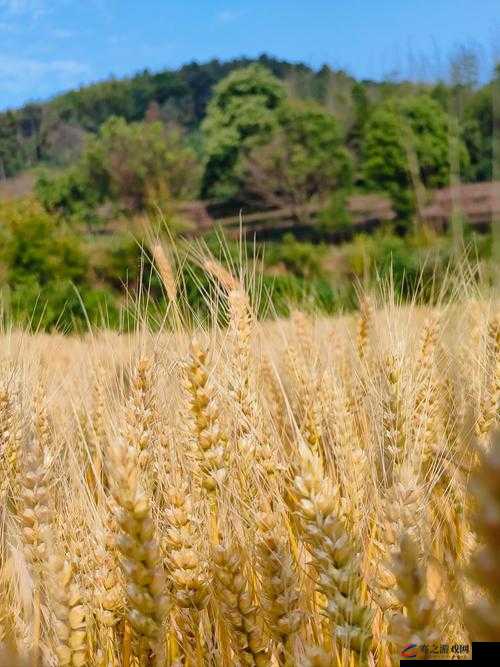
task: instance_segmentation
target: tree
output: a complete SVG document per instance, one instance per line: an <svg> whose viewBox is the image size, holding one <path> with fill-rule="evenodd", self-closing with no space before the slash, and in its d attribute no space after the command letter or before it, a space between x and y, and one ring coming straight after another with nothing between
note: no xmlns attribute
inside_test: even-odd
<svg viewBox="0 0 500 667"><path fill-rule="evenodd" d="M35 201L21 199L21 201L4 203L1 208L2 229L1 260L7 268L7 283L13 285L35 279L39 285L43 286L53 281L64 280L81 281L87 272L87 259L77 236L61 225Z"/></svg>
<svg viewBox="0 0 500 667"><path fill-rule="evenodd" d="M463 138L470 155L470 166L469 179L473 181L482 181L491 180L493 175L493 85L500 85L500 76L497 83L490 84L475 92L466 103L464 114Z"/></svg>
<svg viewBox="0 0 500 667"><path fill-rule="evenodd" d="M64 167L75 163L80 157L85 146L86 134L82 127L73 123L67 123L59 119L55 114L46 112L40 131L41 136L39 138L41 159L46 162L60 167Z"/></svg>
<svg viewBox="0 0 500 667"><path fill-rule="evenodd" d="M38 192L47 210L59 210L68 215L81 214L87 211L91 212L100 204L112 201L121 211L139 211L155 205L164 206L172 200L196 195L198 184L198 170L196 158L192 150L185 146L180 131L174 128L167 129L159 122L134 123L128 124L123 119L114 117L105 122L98 135L91 138L77 166L62 176L54 179L39 179Z"/></svg>
<svg viewBox="0 0 500 667"><path fill-rule="evenodd" d="M306 220L310 219L305 205L313 199L322 203L336 188L344 188L350 185L352 172L350 158L342 143L342 138L338 123L332 115L314 104L291 104L283 105L278 115L278 124L266 144L255 147L243 160L243 170L245 191L267 205L278 207L292 207L300 219Z"/></svg>
<svg viewBox="0 0 500 667"><path fill-rule="evenodd" d="M35 191L39 200L47 212L61 215L65 218L84 223L88 226L98 222L97 207L102 201L99 195L89 187L84 172L76 166L65 171L60 175L55 177L42 173L35 184Z"/></svg>
<svg viewBox="0 0 500 667"><path fill-rule="evenodd" d="M206 163L202 186L202 196L227 198L236 194L241 186L241 161L254 147L267 143L278 126L279 112L285 100L285 90L278 80L262 67L257 65L252 65L232 72L215 87L213 96L208 106L206 118L202 126L205 138Z"/></svg>
<svg viewBox="0 0 500 667"><path fill-rule="evenodd" d="M85 327L88 319L92 322L100 321L103 311L110 317L116 316L112 292L91 286L89 252L79 236L42 208L36 200L26 199L21 201L5 202L0 205L0 265L2 277L1 286L12 317L26 325L32 324L34 328L50 329L56 326L70 331L76 325ZM85 310L81 307L82 300L85 305Z"/></svg>
<svg viewBox="0 0 500 667"><path fill-rule="evenodd" d="M449 184L450 170L449 130L450 124L449 117L440 104L427 95L415 95L400 100L392 99L382 104L374 110L365 128L362 147L363 170L368 187L386 192L391 196L396 213L401 220L408 220L416 212L419 187L430 188L444 187ZM460 146L460 161L464 168L468 165L468 156L465 146Z"/></svg>
<svg viewBox="0 0 500 667"><path fill-rule="evenodd" d="M352 123L349 129L347 140L348 146L357 154L359 152L365 125L369 117L371 109L371 105L368 97L366 85L361 82L356 82L352 87L352 97L354 109Z"/></svg>
<svg viewBox="0 0 500 667"><path fill-rule="evenodd" d="M9 111L0 115L0 181L17 173L25 164L26 160L17 133L17 121L13 112Z"/></svg>
<svg viewBox="0 0 500 667"><path fill-rule="evenodd" d="M87 177L89 186L98 192L103 200L108 199L122 203L126 209L141 210L165 196L176 198L192 196L196 189L196 161L193 152L183 145L181 133L175 129L166 130L162 124L157 122L128 124L121 118L111 118L102 127L97 138L91 140L83 156L82 168Z"/></svg>

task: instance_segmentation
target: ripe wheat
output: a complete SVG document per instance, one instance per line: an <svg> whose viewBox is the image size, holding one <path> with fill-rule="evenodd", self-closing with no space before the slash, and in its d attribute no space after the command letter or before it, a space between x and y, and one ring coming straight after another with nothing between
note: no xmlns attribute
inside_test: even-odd
<svg viewBox="0 0 500 667"><path fill-rule="evenodd" d="M187 667L247 665L285 667L370 665L384 667L397 663L405 644L466 643L479 638L498 639L500 602L498 525L500 476L498 454L500 344L498 302L483 296L426 308L363 297L360 315L331 318L296 311L290 320L258 321L243 276L237 278L210 258L204 262L223 310L211 328L181 326L183 308L174 269L159 245L152 250L172 308L172 327L123 335L102 331L78 338L10 333L0 337L0 654L13 664L115 667Z"/></svg>

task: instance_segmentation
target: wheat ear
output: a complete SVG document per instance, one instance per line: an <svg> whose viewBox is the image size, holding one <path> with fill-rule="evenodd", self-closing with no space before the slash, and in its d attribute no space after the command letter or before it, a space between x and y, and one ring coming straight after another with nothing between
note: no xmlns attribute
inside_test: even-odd
<svg viewBox="0 0 500 667"><path fill-rule="evenodd" d="M152 367L151 359L143 355L139 360L134 370L130 395L128 399L126 413L126 434L129 444L137 449L138 455L138 462L143 478L142 483L148 486L151 484L151 468L150 463L152 456L151 448L154 437L155 420L156 416L153 386Z"/></svg>
<svg viewBox="0 0 500 667"><path fill-rule="evenodd" d="M475 526L480 540L480 547L473 560L472 574L475 580L481 587L484 594L483 599L469 609L466 615L466 619L473 641L498 641L500 637L500 431L496 430L491 450L488 454L482 454L482 463L477 472L473 489L476 497L477 507Z"/></svg>
<svg viewBox="0 0 500 667"><path fill-rule="evenodd" d="M107 438L105 424L105 412L106 398L102 382L104 373L101 368L99 374L94 381L92 393L92 408L90 417L89 432L89 447L92 467L90 476L91 486L97 499L99 498L99 493L103 488L107 489L109 485L105 475L103 460L103 454L107 447Z"/></svg>
<svg viewBox="0 0 500 667"><path fill-rule="evenodd" d="M374 308L371 299L368 297L364 297L360 303L360 311L357 323L357 334L356 343L358 355L360 360L365 362L369 362L371 357L371 335L374 319Z"/></svg>
<svg viewBox="0 0 500 667"><path fill-rule="evenodd" d="M99 655L104 665L112 667L116 664L117 642L117 627L123 615L125 607L125 594L123 574L120 569L113 536L110 532L95 553L96 565L96 575L94 583L94 601L96 618L98 623L97 628L99 643Z"/></svg>
<svg viewBox="0 0 500 667"><path fill-rule="evenodd" d="M360 573L360 557L351 540L340 518L340 499L335 485L323 475L322 467L318 459L309 453L304 453L301 458L301 470L294 480L294 505L299 524L301 534L312 557L312 563L318 574L318 588L324 595L327 601L325 612L332 624L334 637L343 645L355 653L361 661L365 660L371 643L371 628L372 611L361 604L362 579Z"/></svg>
<svg viewBox="0 0 500 667"><path fill-rule="evenodd" d="M171 261L160 242L157 242L152 245L151 252L157 267L163 284L168 297L171 302L175 302L177 297L177 285Z"/></svg>
<svg viewBox="0 0 500 667"><path fill-rule="evenodd" d="M327 652L323 649L315 646L309 646L306 650L305 655L299 663L300 667L335 667L338 663L337 657Z"/></svg>
<svg viewBox="0 0 500 667"><path fill-rule="evenodd" d="M184 647L187 654L194 654L200 647L200 613L207 605L209 588L208 565L198 552L197 545L198 540L194 527L192 517L192 500L185 487L181 486L177 488L172 487L168 491L165 515L167 526L166 533L162 544L166 555L165 564L169 580L173 608L178 608L177 623L184 636Z"/></svg>
<svg viewBox="0 0 500 667"><path fill-rule="evenodd" d="M385 495L381 500L381 504L374 545L376 558L375 563L375 577L370 583L370 591L374 599L383 612L401 609L401 601L396 594L396 580L393 563L400 546L400 540L405 533L409 533L414 540L420 554L423 548L423 537L420 530L422 516L425 516L426 508L423 489L418 479L415 475L411 465L405 463L396 470L396 477L392 486L386 491Z"/></svg>
<svg viewBox="0 0 500 667"><path fill-rule="evenodd" d="M160 656L162 640L161 627L168 608L165 592L165 580L160 561L159 549L151 516L149 499L139 485L138 476L138 451L136 447L128 445L126 441L116 441L111 449L112 465L110 472L113 481L112 490L117 506L115 512L120 531L116 538L116 545L121 555L121 561L126 587L126 594L128 606L127 618L140 639L139 652L143 657L149 647Z"/></svg>
<svg viewBox="0 0 500 667"><path fill-rule="evenodd" d="M202 479L202 486L211 494L215 494L217 488L224 480L227 474L226 461L226 447L227 439L221 427L220 420L220 412L215 400L213 391L208 382L208 374L206 366L207 353L196 340L192 342L189 359L186 366L185 385L188 394L191 414L193 418Z"/></svg>
<svg viewBox="0 0 500 667"><path fill-rule="evenodd" d="M384 369L385 393L383 400L382 422L384 439L383 446L384 455L386 459L386 473L388 477L386 481L390 484L394 467L401 463L405 454L406 443L405 415L402 403L402 391L401 364L394 355L388 355L385 359Z"/></svg>
<svg viewBox="0 0 500 667"><path fill-rule="evenodd" d="M421 456L425 463L432 453L432 448L437 442L436 422L437 412L437 385L435 379L435 365L434 361L439 333L439 317L436 313L426 320L420 336L419 350L416 362L416 380L414 406L412 418L412 423L414 434L416 456Z"/></svg>
<svg viewBox="0 0 500 667"><path fill-rule="evenodd" d="M419 550L414 540L408 533L404 533L401 538L400 547L393 561L393 569L397 584L396 594L404 608L405 613L397 613L392 617L390 625L391 638L399 649L409 642L417 645L419 652L425 646L439 640L440 636L436 626L435 604L428 598L426 571L419 558Z"/></svg>
<svg viewBox="0 0 500 667"><path fill-rule="evenodd" d="M253 603L252 596L240 557L236 547L232 544L215 546L212 560L215 591L224 622L228 625L231 644L236 657L244 665L250 667L267 667L270 663L270 656L267 652L263 632L258 613L257 608Z"/></svg>
<svg viewBox="0 0 500 667"><path fill-rule="evenodd" d="M229 309L229 328L233 352L232 363L233 367L231 392L236 403L240 407L244 423L240 424L240 437L244 437L248 432L255 418L256 412L256 397L251 384L251 354L252 316L249 300L245 291L240 288L231 290L228 295Z"/></svg>
<svg viewBox="0 0 500 667"><path fill-rule="evenodd" d="M487 344L489 355L489 373L488 384L483 394L478 417L476 423L476 434L479 441L483 446L487 445L490 435L499 419L500 387L500 315L497 315L489 321L488 330Z"/></svg>
<svg viewBox="0 0 500 667"><path fill-rule="evenodd" d="M52 578L50 590L51 592L52 608L56 617L55 630L59 643L56 649L56 654L58 658L60 667L83 667L88 664L87 657L86 609L79 589L74 580L71 566L67 561L63 562L59 557L53 557L50 562L50 567Z"/></svg>
<svg viewBox="0 0 500 667"><path fill-rule="evenodd" d="M21 432L19 424L19 418L12 393L6 386L0 386L0 497L0 501L4 501L7 497L10 488L12 494L12 498L17 498L19 491L19 472L21 449Z"/></svg>
<svg viewBox="0 0 500 667"><path fill-rule="evenodd" d="M48 551L51 540L50 536L52 519L52 511L50 505L50 495L48 487L48 471L44 459L44 454L36 437L24 453L24 459L20 477L19 516L21 523L26 555L34 577L38 582L43 575L43 569L46 563Z"/></svg>
<svg viewBox="0 0 500 667"><path fill-rule="evenodd" d="M258 563L262 581L262 588L260 596L260 602L268 628L272 636L278 644L280 649L279 658L280 665L290 667L295 664L293 645L293 638L299 630L303 619L303 613L300 608L300 593L296 584L297 578L297 573L294 567L289 548L282 532L278 528L275 516L269 510L261 513L257 516L258 534Z"/></svg>
<svg viewBox="0 0 500 667"><path fill-rule="evenodd" d="M212 258L206 258L203 262L203 268L217 280L227 292L238 289L240 285L239 281L226 269L222 265Z"/></svg>

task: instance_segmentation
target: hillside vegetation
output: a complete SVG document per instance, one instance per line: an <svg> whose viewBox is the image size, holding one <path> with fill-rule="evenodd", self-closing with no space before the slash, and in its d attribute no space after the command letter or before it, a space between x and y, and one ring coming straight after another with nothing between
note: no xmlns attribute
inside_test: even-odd
<svg viewBox="0 0 500 667"><path fill-rule="evenodd" d="M325 66L318 71L263 56L256 61L242 60L188 65L176 71L144 72L132 78L99 83L0 115L0 286L3 309L12 318L35 327L76 329L90 322L123 323L124 287L136 294L146 286L161 299L157 278L141 268L141 245L148 250L158 234L167 233L181 259L179 264L191 306L202 305L203 280L192 261L186 238L204 229L188 213L193 200L206 199L219 217L261 213L272 240L265 251L257 246L256 255L263 255L266 290L273 293L274 309L282 314L304 299L329 312L355 306L353 283L360 279L368 285L391 267L399 295L412 296L416 284L446 271L450 260L461 259L467 246L486 265L491 257L491 235L478 236L458 207L451 217L453 235L425 227L421 213L435 189L458 183L488 180L493 176L494 91L500 80L497 69L491 82L481 87L471 75L457 75L449 85L359 81ZM377 236L359 236L348 206L352 194L377 193L390 199L391 220L377 220ZM224 253L213 229L204 240L223 264L238 254L238 247L227 240ZM272 236L273 222L264 217L268 210L287 211L292 223L289 233ZM341 251L326 244L332 238L346 241Z"/></svg>
<svg viewBox="0 0 500 667"><path fill-rule="evenodd" d="M326 66L316 71L303 64L294 64L263 55L257 61L245 58L226 62L214 60L204 64L192 63L174 71L151 72L147 70L128 79L113 79L64 93L47 102L32 102L21 108L0 113L0 175L9 176L41 162L65 164L77 155L83 144L86 133L95 133L111 116L118 116L129 122L143 121L148 115L157 115L165 121L177 123L194 135L204 119L214 86L234 71L257 63L283 82L293 98L315 102L331 112L347 131L347 141L353 149L358 148L360 135L371 110L380 102L395 95L399 97L426 91L447 112L460 109L464 138L471 156L472 165L466 180L488 180L491 176L492 102L493 84L478 86L473 73L460 76L460 60L449 86L442 83L434 85L390 82L358 81L341 71L336 71Z"/></svg>

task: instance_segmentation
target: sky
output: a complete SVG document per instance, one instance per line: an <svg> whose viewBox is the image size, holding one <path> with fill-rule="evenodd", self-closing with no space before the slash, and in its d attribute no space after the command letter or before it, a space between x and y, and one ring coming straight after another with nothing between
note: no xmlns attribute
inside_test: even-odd
<svg viewBox="0 0 500 667"><path fill-rule="evenodd" d="M202 62L212 58L227 59L242 55L255 56L265 52L280 58L304 62L317 68L325 63L359 77L379 79L388 76L444 77L450 56L463 44L480 52L483 79L489 75L494 54L500 47L500 0L125 0L0 0L0 109L18 106L28 101L41 100L73 87L114 76L124 76L146 68L153 70L173 68L194 60Z"/></svg>

